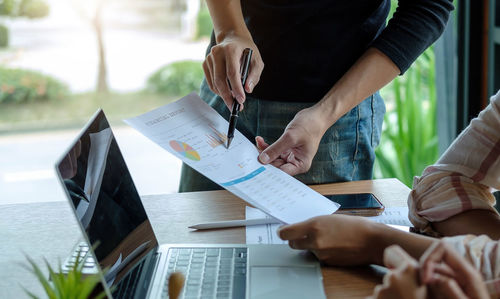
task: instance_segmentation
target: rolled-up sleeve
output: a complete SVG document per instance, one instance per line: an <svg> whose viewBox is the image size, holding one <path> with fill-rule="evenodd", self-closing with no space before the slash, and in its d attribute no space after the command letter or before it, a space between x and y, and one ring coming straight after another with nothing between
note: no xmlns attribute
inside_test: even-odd
<svg viewBox="0 0 500 299"><path fill-rule="evenodd" d="M426 168L421 177L414 177L413 188L408 198L409 218L417 230L432 235L438 235L432 230L431 222L442 221L465 211L477 209L488 210L497 213L494 207L495 199L492 193L493 189L500 189L500 92L491 98L490 104L471 123L457 138L439 160L433 165Z"/></svg>

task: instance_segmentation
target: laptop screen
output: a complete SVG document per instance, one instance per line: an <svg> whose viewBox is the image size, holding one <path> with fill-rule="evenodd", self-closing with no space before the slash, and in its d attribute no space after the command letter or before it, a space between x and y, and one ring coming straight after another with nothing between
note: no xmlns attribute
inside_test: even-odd
<svg viewBox="0 0 500 299"><path fill-rule="evenodd" d="M105 273L104 277L109 287L115 284L130 270L157 246L157 242L139 195L133 183L132 179L104 113L100 109L57 164L56 169L58 173L79 221L94 251L95 258Z"/></svg>

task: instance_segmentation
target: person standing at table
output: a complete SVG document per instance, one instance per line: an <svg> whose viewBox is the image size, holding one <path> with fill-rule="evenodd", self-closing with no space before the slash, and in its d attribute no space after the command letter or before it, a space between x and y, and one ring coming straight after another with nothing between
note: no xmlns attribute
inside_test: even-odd
<svg viewBox="0 0 500 299"><path fill-rule="evenodd" d="M258 159L265 164L271 163L307 184L314 184L367 179L371 179L375 155L374 150L379 141L385 106L377 91L397 76L404 73L421 53L438 38L444 29L453 6L451 0L399 0L395 14L386 26L386 21L390 8L390 0L355 0L351 1L329 0L275 0L206 0L214 25L214 30L203 66L205 74L200 93L200 97L227 119L234 99L243 105L236 128L251 140L255 139L258 149L263 150ZM183 164L179 192L221 189L217 185ZM241 54L246 47L254 50L245 87L241 85L239 74Z"/></svg>

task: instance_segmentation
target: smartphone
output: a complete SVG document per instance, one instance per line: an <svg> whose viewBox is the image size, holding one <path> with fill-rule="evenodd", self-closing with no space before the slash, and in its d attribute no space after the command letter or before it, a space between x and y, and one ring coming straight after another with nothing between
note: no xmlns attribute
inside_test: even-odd
<svg viewBox="0 0 500 299"><path fill-rule="evenodd" d="M363 216L376 216L381 214L384 210L384 206L373 194L369 193L360 193L358 194L345 194L323 195L332 201L333 201L341 205L339 209L336 213L341 214L345 214Z"/></svg>

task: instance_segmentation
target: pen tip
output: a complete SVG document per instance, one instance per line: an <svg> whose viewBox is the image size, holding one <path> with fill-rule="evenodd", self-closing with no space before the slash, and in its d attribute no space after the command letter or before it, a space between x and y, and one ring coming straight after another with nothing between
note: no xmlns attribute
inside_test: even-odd
<svg viewBox="0 0 500 299"><path fill-rule="evenodd" d="M230 143L231 145L232 138L228 138L227 143L227 147L225 148L229 149Z"/></svg>

